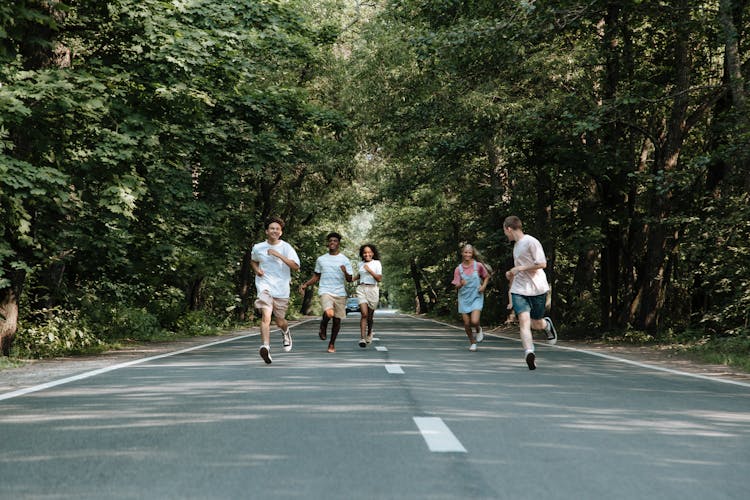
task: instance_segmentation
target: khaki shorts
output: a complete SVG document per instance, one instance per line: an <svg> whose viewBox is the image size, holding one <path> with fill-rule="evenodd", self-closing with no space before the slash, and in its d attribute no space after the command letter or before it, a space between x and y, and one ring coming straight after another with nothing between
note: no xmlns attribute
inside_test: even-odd
<svg viewBox="0 0 750 500"><path fill-rule="evenodd" d="M346 316L346 312L345 308L346 304L346 297L342 297L336 296L329 294L321 294L320 297L321 305L324 312L329 309L334 309L334 317L344 319Z"/></svg>
<svg viewBox="0 0 750 500"><path fill-rule="evenodd" d="M289 298L273 298L268 291L263 291L258 297L255 302L255 308L264 311L271 311L274 317L284 319L289 303Z"/></svg>
<svg viewBox="0 0 750 500"><path fill-rule="evenodd" d="M360 284L357 288L357 296L359 304L367 304L368 308L373 310L377 309L379 301L379 287L376 285L366 285Z"/></svg>

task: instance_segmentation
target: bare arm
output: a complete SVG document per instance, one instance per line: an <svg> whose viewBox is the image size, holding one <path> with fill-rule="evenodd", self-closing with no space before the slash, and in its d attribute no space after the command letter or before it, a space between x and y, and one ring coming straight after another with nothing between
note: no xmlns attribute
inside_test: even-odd
<svg viewBox="0 0 750 500"><path fill-rule="evenodd" d="M306 288L320 281L320 275L319 273L315 273L311 278L301 285L300 284L299 290L300 294L304 294Z"/></svg>

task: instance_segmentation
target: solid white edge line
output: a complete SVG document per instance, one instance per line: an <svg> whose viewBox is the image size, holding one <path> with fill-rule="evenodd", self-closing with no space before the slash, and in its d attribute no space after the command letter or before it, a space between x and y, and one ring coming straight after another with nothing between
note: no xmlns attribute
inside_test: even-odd
<svg viewBox="0 0 750 500"><path fill-rule="evenodd" d="M690 377L708 381L716 382L746 387L750 388L750 383L740 381L697 374L659 366L643 363L593 351L578 348L556 345L551 345L544 343L538 343L541 346L583 353L602 358L647 369L664 372L676 375ZM429 318L419 318L409 315L409 316L426 321L431 321L451 328L458 329L463 331L463 327L453 325ZM485 335L490 335L502 339L520 342L520 339L509 337L488 332L485 331Z"/></svg>
<svg viewBox="0 0 750 500"><path fill-rule="evenodd" d="M113 365L57 380L18 390L2 394L0 394L0 401L32 393L76 381L81 380L112 371L152 361L185 353L196 350L221 344L258 335L258 333L253 333L225 339L180 350L149 357L142 358L126 362Z"/></svg>
<svg viewBox="0 0 750 500"><path fill-rule="evenodd" d="M465 453L468 452L440 417L412 417L428 447L433 452L460 452Z"/></svg>
<svg viewBox="0 0 750 500"><path fill-rule="evenodd" d="M0 395L0 401L36 392L57 386L91 377L119 369L151 361L181 354L196 350L242 339L259 335L259 331L247 334L229 338L180 350L149 357L142 358L94 370L69 377L6 393ZM316 319L314 318L301 321L293 326L295 327Z"/></svg>

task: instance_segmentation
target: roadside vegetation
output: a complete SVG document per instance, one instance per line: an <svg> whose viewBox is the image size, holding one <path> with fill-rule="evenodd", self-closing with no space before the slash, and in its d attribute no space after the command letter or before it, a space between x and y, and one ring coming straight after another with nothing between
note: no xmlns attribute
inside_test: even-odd
<svg viewBox="0 0 750 500"><path fill-rule="evenodd" d="M512 248L502 232L502 219L515 213L546 248L552 312L562 337L674 344L703 359L747 366L750 342L750 55L750 0L719 0L660 2L441 0L199 0L190 2L153 0L23 0L0 6L0 349L3 359L94 352L122 343L209 334L254 324L250 245L264 238L262 221L271 214L286 219L285 236L302 258L301 276L309 276L327 231L343 233L342 250L354 258L358 244L373 241L382 255L388 302L401 310L451 317L456 306L450 279L462 243L472 243L495 270L482 317L497 325L507 318L507 270ZM294 298L290 309L308 313L316 302L310 293Z"/></svg>

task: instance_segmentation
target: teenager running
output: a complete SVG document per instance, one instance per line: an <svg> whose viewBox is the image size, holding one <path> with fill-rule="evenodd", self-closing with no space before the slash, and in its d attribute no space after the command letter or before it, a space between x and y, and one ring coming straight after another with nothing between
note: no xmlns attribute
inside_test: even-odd
<svg viewBox="0 0 750 500"><path fill-rule="evenodd" d="M484 338L483 330L480 325L480 317L484 302L484 293L490 278L490 274L484 265L476 260L476 251L472 245L467 244L462 247L462 261L455 269L452 284L457 288L458 302L458 312L462 315L465 331L470 343L469 350L473 352L477 350L477 343L482 342Z"/></svg>
<svg viewBox="0 0 750 500"><path fill-rule="evenodd" d="M353 281L353 270L349 259L340 252L341 235L335 232L331 232L326 237L328 253L317 258L313 276L300 286L300 293L304 294L305 288L319 282L319 294L323 312L319 330L319 339L326 340L328 322L332 319L331 335L328 347L328 353L335 353L335 342L340 330L341 320L346 317L346 300L347 296L346 283Z"/></svg>
<svg viewBox="0 0 750 500"><path fill-rule="evenodd" d="M281 239L285 222L279 217L271 217L265 221L265 232L268 239L254 245L251 252L251 264L255 274L255 283L257 294L255 308L260 310L262 315L260 327L262 344L259 350L260 357L268 364L273 363L270 351L270 332L271 316L275 318L276 325L281 329L283 350L288 353L292 348L292 338L287 321L285 317L289 302L290 290L291 270L297 271L300 267L299 257L293 247Z"/></svg>
<svg viewBox="0 0 750 500"><path fill-rule="evenodd" d="M514 267L505 273L510 283L510 292L512 305L518 319L521 339L525 354L525 359L529 369L536 369L532 329L545 331L549 344L554 345L557 341L557 333L551 318L544 316L546 304L546 296L550 288L544 271L547 263L545 254L541 244L537 239L523 232L521 220L516 216L508 216L502 225L507 239L514 242L513 253Z"/></svg>
<svg viewBox="0 0 750 500"><path fill-rule="evenodd" d="M360 326L360 335L359 346L364 348L372 342L372 333L374 318L374 314L379 302L379 283L382 279L382 267L377 249L373 244L365 244L360 247L359 252L361 260L358 267L359 274L358 278L357 295L361 313Z"/></svg>

